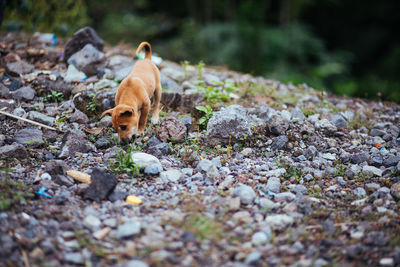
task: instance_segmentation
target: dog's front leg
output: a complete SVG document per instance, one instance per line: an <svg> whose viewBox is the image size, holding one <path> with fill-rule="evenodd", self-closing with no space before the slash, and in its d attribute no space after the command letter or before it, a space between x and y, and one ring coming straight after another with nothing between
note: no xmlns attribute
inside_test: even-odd
<svg viewBox="0 0 400 267"><path fill-rule="evenodd" d="M146 124L148 115L150 108L150 100L147 101L149 102L145 102L142 107L139 122L138 129L138 133L140 134L144 133L144 131Z"/></svg>

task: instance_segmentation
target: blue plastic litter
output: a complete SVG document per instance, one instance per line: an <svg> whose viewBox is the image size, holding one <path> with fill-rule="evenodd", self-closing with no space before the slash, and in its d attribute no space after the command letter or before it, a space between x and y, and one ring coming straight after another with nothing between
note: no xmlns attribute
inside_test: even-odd
<svg viewBox="0 0 400 267"><path fill-rule="evenodd" d="M52 197L48 194L44 192L48 190L47 189L45 186L42 186L37 192L38 195L48 198L50 198Z"/></svg>
<svg viewBox="0 0 400 267"><path fill-rule="evenodd" d="M85 81L89 78L87 77L86 77L81 80L84 81Z"/></svg>
<svg viewBox="0 0 400 267"><path fill-rule="evenodd" d="M57 38L55 34L53 34L52 37L53 41L52 45L54 46L57 45Z"/></svg>

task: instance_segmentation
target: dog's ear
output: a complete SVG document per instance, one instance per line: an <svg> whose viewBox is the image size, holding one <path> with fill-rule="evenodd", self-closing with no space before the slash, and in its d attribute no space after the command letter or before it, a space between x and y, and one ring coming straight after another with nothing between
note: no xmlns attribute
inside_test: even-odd
<svg viewBox="0 0 400 267"><path fill-rule="evenodd" d="M112 116L113 109L107 109L109 110L104 111L101 116L102 118L107 115Z"/></svg>
<svg viewBox="0 0 400 267"><path fill-rule="evenodd" d="M120 117L129 117L133 115L134 111L134 109L132 108L128 109L127 109L120 112Z"/></svg>

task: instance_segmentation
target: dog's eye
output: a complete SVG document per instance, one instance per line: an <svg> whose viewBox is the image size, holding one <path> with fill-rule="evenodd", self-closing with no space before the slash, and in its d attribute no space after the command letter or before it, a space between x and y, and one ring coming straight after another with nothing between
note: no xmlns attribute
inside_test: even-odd
<svg viewBox="0 0 400 267"><path fill-rule="evenodd" d="M120 125L120 129L123 131L125 131L127 126L125 125Z"/></svg>

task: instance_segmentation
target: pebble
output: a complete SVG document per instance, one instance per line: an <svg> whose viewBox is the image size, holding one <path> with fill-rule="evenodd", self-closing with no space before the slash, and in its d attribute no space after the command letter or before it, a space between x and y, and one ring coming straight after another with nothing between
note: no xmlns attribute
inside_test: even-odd
<svg viewBox="0 0 400 267"><path fill-rule="evenodd" d="M271 215L267 216L265 220L268 225L274 230L278 230L280 231L286 229L287 227L292 225L294 221L293 218L287 215L281 214L277 214L275 215Z"/></svg>
<svg viewBox="0 0 400 267"><path fill-rule="evenodd" d="M136 164L139 168L144 169L150 165L155 164L161 165L161 162L154 156L146 153L140 152L133 152L131 155L132 161L135 165Z"/></svg>
<svg viewBox="0 0 400 267"><path fill-rule="evenodd" d="M242 184L238 184L233 191L233 196L236 196L240 198L241 204L248 205L253 203L256 197L256 195L253 189L249 186Z"/></svg>
<svg viewBox="0 0 400 267"><path fill-rule="evenodd" d="M383 171L375 167L367 165L365 165L362 167L362 171L365 172L371 173L377 176L382 176L383 172Z"/></svg>
<svg viewBox="0 0 400 267"><path fill-rule="evenodd" d="M87 215L83 221L83 225L89 229L93 231L97 230L100 226L101 225L101 221L96 216L92 215Z"/></svg>
<svg viewBox="0 0 400 267"><path fill-rule="evenodd" d="M257 246L263 245L268 242L269 238L268 238L267 234L266 234L263 232L258 232L254 234L253 233L252 239L252 243Z"/></svg>
<svg viewBox="0 0 400 267"><path fill-rule="evenodd" d="M153 175L157 175L161 173L163 169L161 165L162 164L154 163L149 165L144 169L144 173L146 174Z"/></svg>
<svg viewBox="0 0 400 267"><path fill-rule="evenodd" d="M118 238L126 238L140 233L141 231L141 225L139 222L135 221L129 221L131 222L126 222L125 224L118 226L116 234L117 239Z"/></svg>
<svg viewBox="0 0 400 267"><path fill-rule="evenodd" d="M176 169L172 169L174 170L170 170L164 171L160 173L160 177L165 183L172 182L176 182L182 178L182 176L183 176L181 171Z"/></svg>

